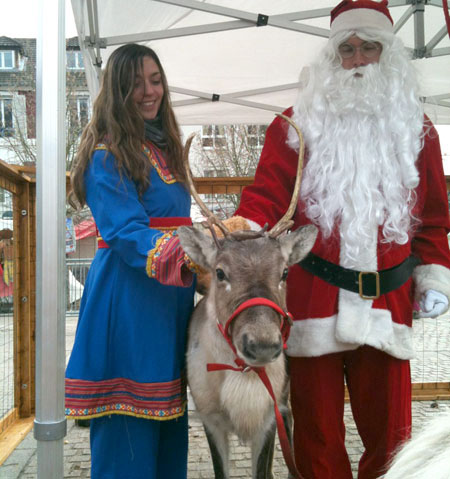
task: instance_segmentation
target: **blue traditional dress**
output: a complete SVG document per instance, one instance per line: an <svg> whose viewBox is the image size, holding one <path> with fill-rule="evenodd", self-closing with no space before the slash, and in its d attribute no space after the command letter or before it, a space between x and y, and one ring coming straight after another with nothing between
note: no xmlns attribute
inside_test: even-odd
<svg viewBox="0 0 450 479"><path fill-rule="evenodd" d="M124 171L118 172L113 156L104 145L98 145L85 174L86 201L91 210L101 237L98 250L92 263L84 289L75 341L66 372L66 415L73 418L94 418L115 414L119 414L159 420L172 419L183 415L186 407L185 368L185 351L187 324L193 305L194 290L192 273L184 266L187 259L179 245L175 227L190 220L190 195L184 186L176 181L167 168L160 150L147 141L143 146L143 152L151 162L150 185L140 198L135 184ZM166 226L154 228L162 222Z"/></svg>

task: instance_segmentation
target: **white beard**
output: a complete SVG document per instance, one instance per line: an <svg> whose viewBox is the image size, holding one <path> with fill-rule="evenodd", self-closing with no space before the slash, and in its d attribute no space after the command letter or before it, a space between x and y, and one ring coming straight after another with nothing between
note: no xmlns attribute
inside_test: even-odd
<svg viewBox="0 0 450 479"><path fill-rule="evenodd" d="M411 212L415 199L414 188L418 185L419 179L415 163L420 150L423 115L419 102L411 101L414 92L405 90L394 68L392 75L383 70L383 66L377 63L353 70L346 70L322 64L311 66L310 82L301 93L294 109L293 119L302 129L309 155L302 179L301 196L306 205L306 215L319 226L325 238L331 234L335 225L339 225L341 244L341 265L360 269L373 264L374 245L377 239L378 227L382 225L383 241L405 244L414 221ZM287 143L298 150L298 138L291 127Z"/></svg>

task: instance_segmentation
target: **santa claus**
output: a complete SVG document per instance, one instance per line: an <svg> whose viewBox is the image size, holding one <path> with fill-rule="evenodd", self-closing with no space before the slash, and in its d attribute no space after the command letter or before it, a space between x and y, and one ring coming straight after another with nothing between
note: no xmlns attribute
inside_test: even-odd
<svg viewBox="0 0 450 479"><path fill-rule="evenodd" d="M417 301L424 316L435 317L447 311L450 294L450 256L447 236L450 226L446 189L438 136L429 119L424 116L415 72L402 43L395 35L387 1L345 0L332 11L330 38L318 61L309 67L296 104L286 112L302 129L307 147L300 200L295 217L294 229L313 222L321 231L309 257L290 269L288 280L288 307L295 319L288 345L294 430L294 447L297 466L306 479L352 479L352 472L345 447L344 408L344 384L348 387L353 415L365 449L360 462L358 475L360 479L374 479L382 474L394 450L411 434L411 385L409 360L414 356L412 333L413 302ZM274 225L286 210L294 185L298 151L298 136L284 120L276 119L269 128L253 186L245 188L237 214L254 226Z"/></svg>

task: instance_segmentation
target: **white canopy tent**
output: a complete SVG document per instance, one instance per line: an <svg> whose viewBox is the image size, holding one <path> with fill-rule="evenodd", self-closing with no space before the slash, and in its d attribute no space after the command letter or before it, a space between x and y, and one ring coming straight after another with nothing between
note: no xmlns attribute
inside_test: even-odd
<svg viewBox="0 0 450 479"><path fill-rule="evenodd" d="M270 123L275 112L281 111L295 102L299 74L303 67L313 61L327 40L329 28L329 13L338 1L328 0L128 0L125 5L121 0L72 0L73 11L83 53L91 96L96 96L101 68L113 50L124 43L137 42L151 46L158 54L166 71L174 104L179 122L184 125L242 123ZM389 5L397 33L411 51L420 75L427 112L436 124L450 124L450 40L447 32L441 0L390 0Z"/></svg>

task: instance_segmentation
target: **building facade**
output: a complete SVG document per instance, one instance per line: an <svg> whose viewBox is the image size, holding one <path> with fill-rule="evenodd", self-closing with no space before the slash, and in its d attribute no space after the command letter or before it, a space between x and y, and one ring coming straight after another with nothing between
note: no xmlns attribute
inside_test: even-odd
<svg viewBox="0 0 450 479"><path fill-rule="evenodd" d="M34 164L36 157L36 39L30 38L12 38L0 36L0 159L8 163L17 164ZM89 119L91 106L84 69L83 61L78 42L78 37L66 40L66 81L67 113L66 118L67 128L68 164L72 160L77 140L80 132Z"/></svg>

